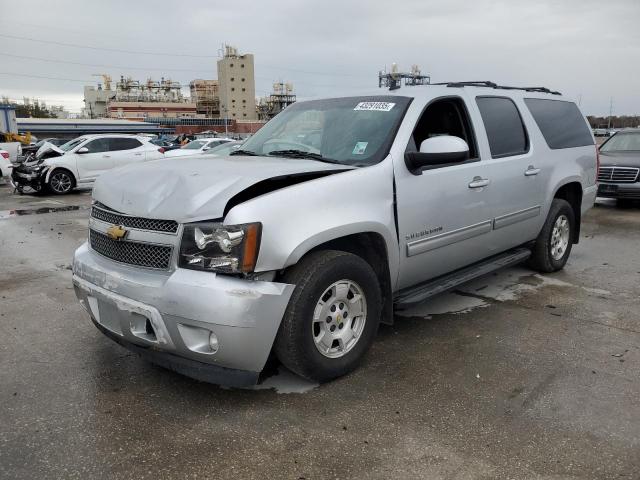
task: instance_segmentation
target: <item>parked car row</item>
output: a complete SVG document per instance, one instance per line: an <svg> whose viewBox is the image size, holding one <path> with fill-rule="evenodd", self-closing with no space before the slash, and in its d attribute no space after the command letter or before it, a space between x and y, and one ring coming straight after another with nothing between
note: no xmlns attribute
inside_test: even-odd
<svg viewBox="0 0 640 480"><path fill-rule="evenodd" d="M169 157L173 157L205 154L220 146L229 143L240 144L225 138L196 140L178 149L173 149L158 145L157 141L147 136L141 135L106 134L82 136L63 143L43 140L35 155L30 156L26 161L13 167L0 165L3 175L10 175L14 185L21 194L27 188L37 192L47 190L55 194L65 194L77 187L89 186L104 172L121 166Z"/></svg>

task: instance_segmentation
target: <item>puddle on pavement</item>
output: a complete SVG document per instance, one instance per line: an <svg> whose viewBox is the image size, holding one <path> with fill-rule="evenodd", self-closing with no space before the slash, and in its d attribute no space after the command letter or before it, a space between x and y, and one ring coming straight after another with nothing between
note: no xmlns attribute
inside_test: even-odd
<svg viewBox="0 0 640 480"><path fill-rule="evenodd" d="M557 279L534 273L523 268L514 267L509 269L497 272L494 275L477 279L458 287L457 291L441 294L405 310L395 311L396 315L406 317L421 317L428 318L432 315L449 314L461 314L468 313L478 308L484 308L490 306L492 301L500 302L517 300L525 294L539 289L546 286L573 287L573 284Z"/></svg>
<svg viewBox="0 0 640 480"><path fill-rule="evenodd" d="M70 211L85 210L90 208L90 206L77 206L72 206L50 207L44 207L32 209L20 209L8 210L0 211L0 220L18 217L20 216L33 215Z"/></svg>

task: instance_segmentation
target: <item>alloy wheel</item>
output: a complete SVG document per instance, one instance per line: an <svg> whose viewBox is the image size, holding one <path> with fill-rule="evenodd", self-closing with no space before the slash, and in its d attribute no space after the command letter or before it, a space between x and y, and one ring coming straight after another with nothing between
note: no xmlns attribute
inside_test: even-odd
<svg viewBox="0 0 640 480"><path fill-rule="evenodd" d="M339 280L328 287L320 297L314 310L312 330L315 346L322 355L329 358L338 358L342 357L352 350L362 335L367 317L367 305L365 296L361 287L356 283L350 280Z"/></svg>

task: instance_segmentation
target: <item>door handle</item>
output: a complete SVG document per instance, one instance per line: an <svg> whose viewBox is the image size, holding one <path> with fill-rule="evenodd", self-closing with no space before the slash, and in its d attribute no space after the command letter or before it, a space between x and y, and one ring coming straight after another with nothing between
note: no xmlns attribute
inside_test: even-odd
<svg viewBox="0 0 640 480"><path fill-rule="evenodd" d="M141 153L136 153L133 155L137 156L141 156L143 154Z"/></svg>
<svg viewBox="0 0 640 480"><path fill-rule="evenodd" d="M524 173L525 176L534 176L540 173L541 169L540 168L536 168L532 165L529 165Z"/></svg>
<svg viewBox="0 0 640 480"><path fill-rule="evenodd" d="M482 177L477 176L473 178L473 179L468 185L468 187L473 189L476 188L481 188L489 185L491 180L482 178Z"/></svg>
<svg viewBox="0 0 640 480"><path fill-rule="evenodd" d="M103 155L103 158L110 158L110 155Z"/></svg>

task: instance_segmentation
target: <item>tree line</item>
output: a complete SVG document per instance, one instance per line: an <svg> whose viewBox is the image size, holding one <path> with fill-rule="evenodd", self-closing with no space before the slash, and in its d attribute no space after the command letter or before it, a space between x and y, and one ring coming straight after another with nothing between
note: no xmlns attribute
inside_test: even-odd
<svg viewBox="0 0 640 480"><path fill-rule="evenodd" d="M1 97L0 103L7 105L13 106L15 109L16 118L57 118L53 113L49 111L45 103L37 100L21 103L11 101L6 97Z"/></svg>
<svg viewBox="0 0 640 480"><path fill-rule="evenodd" d="M586 116L589 123L592 128L607 128L609 125L609 120L611 121L610 126L612 128L636 128L640 127L640 116L629 116L625 115L623 116L613 116L609 118L608 116L603 117L595 116Z"/></svg>

